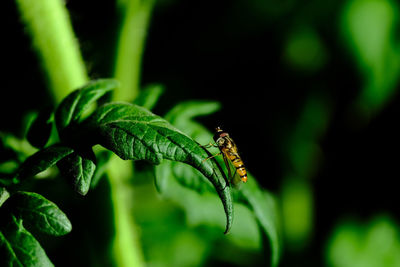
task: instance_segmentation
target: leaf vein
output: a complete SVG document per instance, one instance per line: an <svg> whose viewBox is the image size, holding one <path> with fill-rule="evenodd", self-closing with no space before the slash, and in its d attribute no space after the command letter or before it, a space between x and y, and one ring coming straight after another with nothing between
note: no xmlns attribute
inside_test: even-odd
<svg viewBox="0 0 400 267"><path fill-rule="evenodd" d="M11 244L0 230L0 239L2 239L10 252L12 255L15 261L22 266L23 266L22 262L19 260Z"/></svg>

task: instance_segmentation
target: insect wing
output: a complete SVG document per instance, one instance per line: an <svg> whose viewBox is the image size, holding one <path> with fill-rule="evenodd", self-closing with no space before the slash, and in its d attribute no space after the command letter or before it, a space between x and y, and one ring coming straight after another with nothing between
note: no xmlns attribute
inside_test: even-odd
<svg viewBox="0 0 400 267"><path fill-rule="evenodd" d="M240 181L242 181L240 176L232 161L223 153L223 156L225 164L228 170L229 180L230 178L230 183L235 186L236 186L242 182ZM234 168L235 170L232 176L232 172L231 168Z"/></svg>
<svg viewBox="0 0 400 267"><path fill-rule="evenodd" d="M228 158L227 157L225 153L222 153L224 161L225 164L228 171L228 177L231 181L232 177L233 179L231 169Z"/></svg>
<svg viewBox="0 0 400 267"><path fill-rule="evenodd" d="M231 183L236 187L240 186L238 185L241 184L242 180L239 174L235 168L235 170L234 174L231 179Z"/></svg>

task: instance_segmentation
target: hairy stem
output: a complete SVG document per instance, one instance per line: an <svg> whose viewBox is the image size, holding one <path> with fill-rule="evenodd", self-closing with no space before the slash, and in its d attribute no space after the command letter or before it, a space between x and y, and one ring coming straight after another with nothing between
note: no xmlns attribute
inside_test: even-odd
<svg viewBox="0 0 400 267"><path fill-rule="evenodd" d="M59 103L68 93L85 83L88 79L84 63L81 56L77 40L74 35L68 13L63 0L17 0L16 2L20 12L23 21L27 28L32 39L34 48L39 56L47 77L49 85L50 93L53 97L55 103Z"/></svg>
<svg viewBox="0 0 400 267"><path fill-rule="evenodd" d="M68 14L61 0L45 0L41 1L31 0L17 0L21 15L26 25L33 40L34 46L41 59L43 67L47 75L51 91L55 102L57 103L71 91L80 86L87 81L87 76L84 64L70 23ZM135 230L129 206L130 186L125 184L127 177L131 177L133 172L129 167L114 159L110 167L109 176L112 189L112 198L114 207L115 223L115 230L116 234L113 246L115 261L117 266L141 266L143 262L139 246L134 240L135 234Z"/></svg>
<svg viewBox="0 0 400 267"><path fill-rule="evenodd" d="M122 15L122 20L120 33L117 48L114 74L115 78L121 82L121 87L114 95L114 99L117 100L132 101L137 96L140 85L141 63L144 47L145 39L147 35L149 21L155 0L120 0L120 8Z"/></svg>

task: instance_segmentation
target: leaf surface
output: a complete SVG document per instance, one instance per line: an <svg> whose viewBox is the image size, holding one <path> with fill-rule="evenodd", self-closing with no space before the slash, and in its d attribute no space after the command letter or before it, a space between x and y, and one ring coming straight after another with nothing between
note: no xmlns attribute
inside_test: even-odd
<svg viewBox="0 0 400 267"><path fill-rule="evenodd" d="M22 224L22 220L19 220L11 215L11 219L8 223L5 228L0 230L0 256L1 254L0 263L4 266L39 266L41 267L54 266L49 259L38 241L34 238L30 232L26 230Z"/></svg>
<svg viewBox="0 0 400 267"><path fill-rule="evenodd" d="M87 108L101 97L115 88L119 86L119 84L116 80L108 79L100 79L91 81L81 88L73 92L66 97L61 103L58 107L55 114L55 119L58 132L61 134L64 129L73 122L77 122L82 114Z"/></svg>
<svg viewBox="0 0 400 267"><path fill-rule="evenodd" d="M220 106L219 102L213 101L201 101L198 100L194 101L189 101L183 102L177 105L173 108L166 114L165 118L174 125L179 128L187 125L187 123L192 121L196 117L208 115L213 113L219 110Z"/></svg>
<svg viewBox="0 0 400 267"><path fill-rule="evenodd" d="M270 241L271 253L271 266L276 266L278 265L281 253L281 243L279 223L279 215L277 205L274 197L268 191L262 190L256 181L254 176L248 173L248 182L242 185L239 192L244 198L244 202L248 204L252 209L262 228L266 234Z"/></svg>
<svg viewBox="0 0 400 267"><path fill-rule="evenodd" d="M47 169L55 164L60 160L70 154L73 153L73 149L71 148L59 145L54 145L49 147L42 149L26 159L23 163L18 170L17 174L17 178L24 178L33 176Z"/></svg>
<svg viewBox="0 0 400 267"><path fill-rule="evenodd" d="M188 177L185 178L178 176L186 174L174 170L177 169L185 168L185 164L177 162L170 162L166 161L156 167L156 181L159 183L156 187L161 186L161 195L165 198L172 201L182 207L185 212L186 222L193 227L204 225L212 228L214 227L219 229L224 227L224 218L221 209L218 205L218 195L207 190L201 190L202 186L185 185L181 180L193 178L192 174L187 170ZM260 228L252 210L246 206L240 203L235 203L235 219L232 228L227 236L228 240L240 247L248 249L259 249L261 246L261 235ZM197 182L196 176L192 181ZM204 184L208 184L201 181Z"/></svg>
<svg viewBox="0 0 400 267"><path fill-rule="evenodd" d="M95 161L95 157L91 150L90 153L79 153L75 152L67 156L58 162L57 165L61 172L71 183L75 191L82 195L86 195L90 187L91 181L95 171L96 167Z"/></svg>
<svg viewBox="0 0 400 267"><path fill-rule="evenodd" d="M3 187L0 187L0 207L2 206L4 202L8 199L10 195L8 191Z"/></svg>
<svg viewBox="0 0 400 267"><path fill-rule="evenodd" d="M187 134L199 143L204 145L209 143L213 140L212 135L206 128L194 120L194 118L210 114L216 112L220 107L220 103L213 101L186 101L177 105L168 112L165 117L172 125L179 129L184 129ZM172 166L173 174L177 181L184 186L195 190L199 192L202 192L208 188L209 184L204 182L204 180L197 170L193 169L181 164L177 164L173 162L171 165ZM162 189L162 182L156 176L156 184L161 191ZM208 156L212 156L212 154L208 154Z"/></svg>
<svg viewBox="0 0 400 267"><path fill-rule="evenodd" d="M140 94L135 99L134 104L144 107L150 110L154 107L161 95L163 94L164 90L163 86L158 84L154 84L146 87L144 90L140 91Z"/></svg>
<svg viewBox="0 0 400 267"><path fill-rule="evenodd" d="M249 178L247 184L241 184L238 191L234 188L233 193L235 201L242 202L251 209L265 233L270 241L271 253L271 266L278 266L281 250L279 220L279 214L275 199L270 193L262 189L256 181L255 177L248 173ZM191 137L205 145L213 140L210 132L194 120L195 117L209 114L218 110L219 106L218 102L200 101L187 101L175 106L165 117L175 126L180 129L184 129ZM175 179L182 185L201 192L203 187L199 187L198 176L195 172L188 170L182 170L183 166L176 166L179 168L173 170L169 175L174 175ZM168 179L158 180L163 177L159 174L156 178L157 188L161 189L171 186ZM220 166L225 166L222 157L216 157L215 159Z"/></svg>
<svg viewBox="0 0 400 267"><path fill-rule="evenodd" d="M8 206L11 211L18 219L22 219L26 225L30 226L37 230L51 235L58 236L64 235L68 233L72 230L72 226L66 215L59 209L57 205L37 193L20 191L12 195L7 202Z"/></svg>
<svg viewBox="0 0 400 267"><path fill-rule="evenodd" d="M165 159L182 162L191 165L200 171L214 186L222 201L227 218L227 226L226 231L228 231L231 225L233 217L233 210L230 189L224 178L220 170L213 161L204 161L208 156L207 152L196 142L188 136L177 129L160 117L139 106L126 103L112 103L103 106L96 110L86 122L97 142L113 152L123 159L140 160L145 160L155 164L159 164Z"/></svg>

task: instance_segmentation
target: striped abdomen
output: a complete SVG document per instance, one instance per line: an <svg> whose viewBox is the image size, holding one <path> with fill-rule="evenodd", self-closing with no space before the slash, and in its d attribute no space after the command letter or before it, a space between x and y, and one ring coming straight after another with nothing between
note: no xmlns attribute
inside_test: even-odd
<svg viewBox="0 0 400 267"><path fill-rule="evenodd" d="M231 161L236 169L237 172L243 182L246 182L247 180L247 172L245 168L244 164L242 160L238 154L232 154L228 152L227 155L227 156Z"/></svg>

